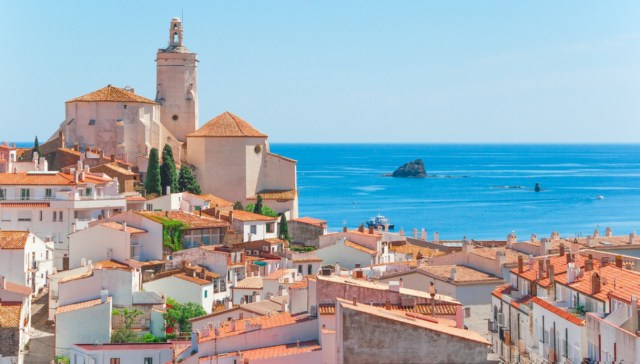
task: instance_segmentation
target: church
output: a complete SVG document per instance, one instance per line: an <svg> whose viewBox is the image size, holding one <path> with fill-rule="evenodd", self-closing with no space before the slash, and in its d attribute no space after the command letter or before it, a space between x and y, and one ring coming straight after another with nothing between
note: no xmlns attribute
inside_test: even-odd
<svg viewBox="0 0 640 364"><path fill-rule="evenodd" d="M171 145L176 161L192 166L203 193L215 195L231 201L239 201L245 204L254 202L259 194L266 205L295 219L298 213L296 161L270 152L267 135L259 131L242 118L229 112L218 115L199 128L198 99L197 54L190 51L183 45L183 29L181 20L176 17L170 21L168 46L158 50L156 57L157 85L155 99L150 99L136 94L132 87L121 88L109 85L87 94L68 100L65 105L65 119L54 134L41 148L47 157L55 159L57 150L72 148L80 152L87 151L98 152L129 164L143 176L147 168L149 151L155 147L161 152L165 144Z"/></svg>

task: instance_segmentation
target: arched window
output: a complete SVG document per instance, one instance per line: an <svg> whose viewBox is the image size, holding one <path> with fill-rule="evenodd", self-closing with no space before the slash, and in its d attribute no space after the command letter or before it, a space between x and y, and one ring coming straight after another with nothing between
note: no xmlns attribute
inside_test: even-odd
<svg viewBox="0 0 640 364"><path fill-rule="evenodd" d="M179 43L179 37L177 32L176 31L173 35L173 43Z"/></svg>
<svg viewBox="0 0 640 364"><path fill-rule="evenodd" d="M177 29L178 28L178 24L176 23L174 23L173 29Z"/></svg>

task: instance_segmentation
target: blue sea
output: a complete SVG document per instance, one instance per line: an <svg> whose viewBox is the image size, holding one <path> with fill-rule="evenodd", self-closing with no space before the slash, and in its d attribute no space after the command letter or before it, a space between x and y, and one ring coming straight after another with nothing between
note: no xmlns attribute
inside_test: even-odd
<svg viewBox="0 0 640 364"><path fill-rule="evenodd" d="M414 228L427 229L430 239L437 230L442 239L460 239L464 237L479 239L504 239L513 230L522 240L534 232L541 236L547 236L554 230L565 236L588 235L598 228L602 231L609 225L616 235L625 235L640 228L640 145L502 145L330 144L271 144L271 151L298 160L299 215L326 219L331 230L339 230L343 226L356 227L362 222L379 213L388 217L398 230L402 227L409 236ZM419 158L423 160L428 174L437 178L413 179L383 177L405 163ZM541 184L542 192L534 192L536 182Z"/></svg>

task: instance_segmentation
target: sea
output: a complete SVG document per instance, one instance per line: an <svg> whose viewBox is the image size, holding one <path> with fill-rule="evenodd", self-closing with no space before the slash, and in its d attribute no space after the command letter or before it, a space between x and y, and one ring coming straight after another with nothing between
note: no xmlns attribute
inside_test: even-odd
<svg viewBox="0 0 640 364"><path fill-rule="evenodd" d="M640 229L640 145L545 145L393 144L274 144L270 151L298 160L299 215L327 220L329 229L336 231L345 226L354 228L377 214L385 215L395 226L395 231L403 230L408 235L413 235L413 229L426 229L430 240L437 231L443 240L476 239L504 239L513 231L524 241L534 232L540 237L548 236L555 230L565 237L586 236L598 229L603 232L606 227L612 227L614 235L625 235ZM395 178L384 176L403 164L416 159L423 160L429 178ZM535 193L535 183L540 183L542 190Z"/></svg>

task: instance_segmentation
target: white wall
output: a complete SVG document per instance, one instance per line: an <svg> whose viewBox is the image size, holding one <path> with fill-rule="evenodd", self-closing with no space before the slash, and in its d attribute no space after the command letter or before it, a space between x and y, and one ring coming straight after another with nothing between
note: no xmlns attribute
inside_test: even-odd
<svg viewBox="0 0 640 364"><path fill-rule="evenodd" d="M349 270L354 269L356 264L359 264L363 267L373 264L373 259L371 254L349 247L345 246L343 240L339 240L333 245L326 245L316 251L318 258L322 259L324 264L334 264L338 262L340 266Z"/></svg>
<svg viewBox="0 0 640 364"><path fill-rule="evenodd" d="M101 290L108 290L109 294L112 298L112 303L114 307L122 307L132 305L132 291L139 291L139 281L135 271L126 271L118 269L94 269L92 275L88 277L69 281L58 284L59 306L86 301L99 298L101 294Z"/></svg>
<svg viewBox="0 0 640 364"><path fill-rule="evenodd" d="M56 314L55 339L56 355L61 355L68 356L68 351L72 344L79 343L109 343L111 336L111 313L112 309L111 300L92 307Z"/></svg>
<svg viewBox="0 0 640 364"><path fill-rule="evenodd" d="M202 286L198 284L187 281L171 276L169 277L163 278L148 282L143 284L143 290L148 291L155 292L160 295L165 295L165 297L170 297L181 303L193 302L201 305L208 314L212 312L212 305L214 301L213 294L213 284ZM204 297L204 292L207 291L207 298Z"/></svg>
<svg viewBox="0 0 640 364"><path fill-rule="evenodd" d="M122 262L131 258L130 253L130 234L124 231L114 229L100 225L96 225L87 229L75 232L69 236L69 268L73 269L81 266L82 258L86 258L86 261L92 260L94 263L100 261L112 259Z"/></svg>

